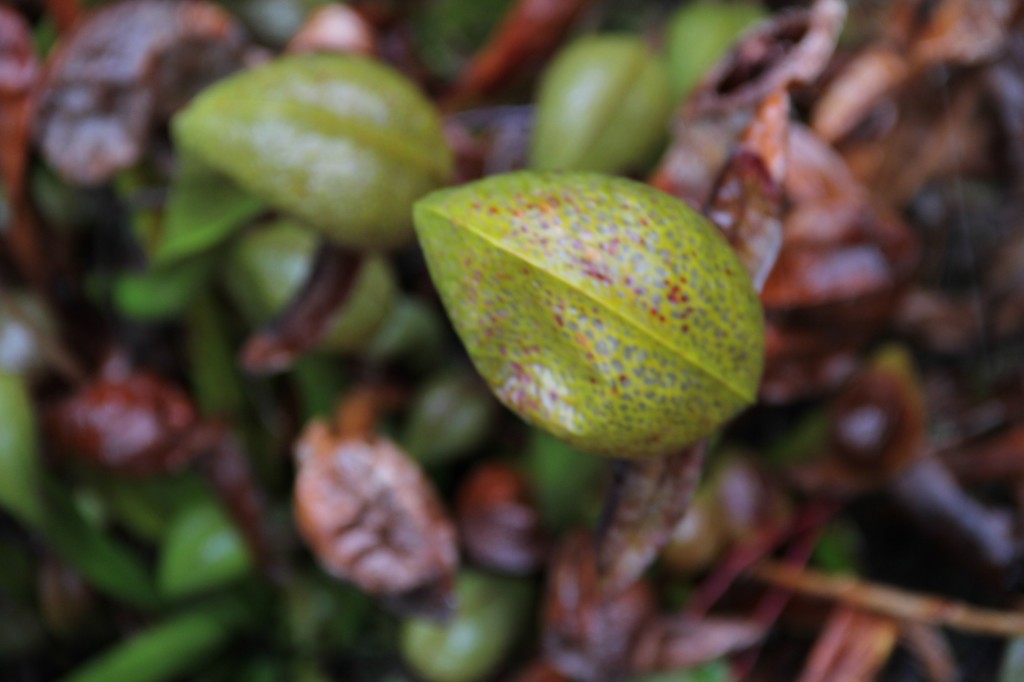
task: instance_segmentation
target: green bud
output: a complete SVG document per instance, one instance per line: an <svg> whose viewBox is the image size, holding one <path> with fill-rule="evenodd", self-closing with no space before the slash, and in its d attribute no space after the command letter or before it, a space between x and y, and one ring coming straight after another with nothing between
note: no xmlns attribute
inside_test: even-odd
<svg viewBox="0 0 1024 682"><path fill-rule="evenodd" d="M431 465L451 461L469 453L486 439L495 421L498 405L482 382L470 372L457 370L436 375L420 388L409 411L410 415L403 434L402 442L410 454L424 464Z"/></svg>
<svg viewBox="0 0 1024 682"><path fill-rule="evenodd" d="M688 95L706 74L727 52L742 32L767 16L767 12L758 5L745 2L722 2L715 0L698 0L686 4L674 13L670 21L666 37L667 53L672 90L676 98L680 99Z"/></svg>
<svg viewBox="0 0 1024 682"><path fill-rule="evenodd" d="M530 167L540 170L581 170L615 173L635 169L650 161L665 137L672 105L667 74L664 67L641 39L626 35L607 35L583 37L564 49L549 66L543 77L537 102L537 121L530 152Z"/></svg>
<svg viewBox="0 0 1024 682"><path fill-rule="evenodd" d="M429 620L413 618L404 622L401 633L401 652L416 674L428 682L472 682L489 678L501 664L527 625L532 597L531 585L524 580L495 577L471 571L465 571L459 575L456 591L458 602L457 612L448 624L439 624Z"/></svg>

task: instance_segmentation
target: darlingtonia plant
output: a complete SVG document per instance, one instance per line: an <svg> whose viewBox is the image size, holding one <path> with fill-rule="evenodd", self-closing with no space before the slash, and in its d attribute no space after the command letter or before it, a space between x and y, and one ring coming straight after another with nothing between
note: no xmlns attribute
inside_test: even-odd
<svg viewBox="0 0 1024 682"><path fill-rule="evenodd" d="M585 452L632 460L673 457L706 436L755 400L764 355L763 316L753 282L720 230L684 203L642 183L594 174L521 172L487 179L463 187L439 191L416 203L416 225L432 276L455 327L476 366L500 400L519 415Z"/></svg>

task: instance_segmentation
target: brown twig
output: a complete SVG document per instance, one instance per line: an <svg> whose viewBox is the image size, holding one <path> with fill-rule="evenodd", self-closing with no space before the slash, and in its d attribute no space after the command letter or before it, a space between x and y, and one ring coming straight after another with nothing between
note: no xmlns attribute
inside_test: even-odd
<svg viewBox="0 0 1024 682"><path fill-rule="evenodd" d="M799 570L772 560L765 560L751 569L747 575L760 582L782 587L807 596L837 601L849 606L907 621L923 623L994 636L1009 637L1024 637L1024 612L1000 611L975 607L962 602L881 585L849 577L834 577L809 569Z"/></svg>

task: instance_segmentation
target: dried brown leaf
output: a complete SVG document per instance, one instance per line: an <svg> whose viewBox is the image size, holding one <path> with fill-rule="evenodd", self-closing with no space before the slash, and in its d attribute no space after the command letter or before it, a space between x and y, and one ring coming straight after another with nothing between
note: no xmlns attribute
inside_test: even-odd
<svg viewBox="0 0 1024 682"><path fill-rule="evenodd" d="M490 95L504 87L527 67L538 64L555 50L575 20L591 0L517 0L487 43L474 57L446 99L449 107Z"/></svg>
<svg viewBox="0 0 1024 682"><path fill-rule="evenodd" d="M646 582L640 581L614 593L608 592L603 586L597 571L597 558L593 541L589 534L578 532L565 538L554 555L548 574L548 580L543 607L543 647L545 655L554 667L569 678L591 682L620 679L628 666L628 658L635 635L654 610L653 594Z"/></svg>
<svg viewBox="0 0 1024 682"><path fill-rule="evenodd" d="M759 25L745 35L731 51L708 75L691 97L688 106L700 114L726 111L755 105L769 95L797 85L805 85L815 81L828 64L836 45L846 14L846 5L840 0L816 0L809 9L787 12Z"/></svg>
<svg viewBox="0 0 1024 682"><path fill-rule="evenodd" d="M946 62L967 64L993 57L1002 47L1018 4L1017 0L988 0L981 2L973 0L909 0L894 3L887 24L894 39L908 48L911 60L919 67Z"/></svg>
<svg viewBox="0 0 1024 682"><path fill-rule="evenodd" d="M299 468L296 480L294 502L297 527L326 570L378 597L397 597L423 591L441 595L433 601L445 602L451 591L457 563L456 532L430 482L413 461L387 439L339 438L328 424L315 420L304 430L295 446Z"/></svg>
<svg viewBox="0 0 1024 682"><path fill-rule="evenodd" d="M539 512L535 505L527 479L516 470L506 465L492 463L483 465L476 469L460 487L457 498L457 520L461 539L469 556L477 564L501 572L517 574L533 572L542 564L545 556L545 540Z"/></svg>
<svg viewBox="0 0 1024 682"><path fill-rule="evenodd" d="M719 179L711 200L704 212L725 234L751 276L757 290L762 288L774 265L782 244L782 197L781 184L786 172L788 129L789 96L780 91L768 96L758 108L754 118L741 137L740 144Z"/></svg>
<svg viewBox="0 0 1024 682"><path fill-rule="evenodd" d="M635 583L669 541L673 531L685 516L697 486L707 448L707 441L701 441L678 454L654 459L619 462L607 502L598 547L598 560L605 587L611 595Z"/></svg>
<svg viewBox="0 0 1024 682"><path fill-rule="evenodd" d="M108 180L116 171L135 165L145 152L153 128L170 117L207 84L241 67L245 42L241 27L231 16L213 4L197 0L174 3L153 0L130 0L93 11L58 45L48 61L41 88L35 132L45 158L69 182L94 185Z"/></svg>
<svg viewBox="0 0 1024 682"><path fill-rule="evenodd" d="M848 64L816 100L810 126L826 142L834 142L855 129L871 112L883 97L902 84L910 74L910 68L903 53L889 46L875 45L868 48Z"/></svg>
<svg viewBox="0 0 1024 682"><path fill-rule="evenodd" d="M377 38L374 28L360 13L348 6L338 3L332 3L320 7L311 13L304 24L288 43L286 51L292 53L314 53L318 52L371 55L377 51Z"/></svg>
<svg viewBox="0 0 1024 682"><path fill-rule="evenodd" d="M77 457L122 473L145 476L180 470L205 450L213 446L217 439L206 430L197 428L199 423L196 409L186 393L166 380L149 373L139 371L120 376L101 376L81 387L72 395L59 401L49 410L47 435L62 454Z"/></svg>
<svg viewBox="0 0 1024 682"><path fill-rule="evenodd" d="M711 617L697 618L691 615L664 616L648 622L637 635L631 658L633 669L638 672L646 672L695 667L729 655L752 646L764 638L767 628L753 621L733 618Z"/></svg>

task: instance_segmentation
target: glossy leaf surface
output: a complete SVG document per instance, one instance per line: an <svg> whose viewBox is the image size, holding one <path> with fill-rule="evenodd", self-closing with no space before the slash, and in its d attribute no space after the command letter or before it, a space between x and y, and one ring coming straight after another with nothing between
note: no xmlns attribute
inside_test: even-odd
<svg viewBox="0 0 1024 682"><path fill-rule="evenodd" d="M388 67L368 59L353 56L315 55L283 58L225 80L208 89L174 120L177 143L273 206L296 215L339 244L353 248L384 249L400 246L412 238L409 207L421 195L447 182L452 172L452 158L444 139L438 113L408 80Z"/></svg>
<svg viewBox="0 0 1024 682"><path fill-rule="evenodd" d="M537 103L537 122L530 153L530 166L540 170L575 170L613 173L632 169L650 160L658 145L665 138L671 107L668 78L664 67L639 38L610 35L583 38L564 50L545 73Z"/></svg>
<svg viewBox="0 0 1024 682"><path fill-rule="evenodd" d="M763 362L763 316L755 291L742 264L716 229L687 205L644 184L592 174L515 173L436 193L416 204L416 225L433 278L453 323L481 374L504 403L528 420L584 451L620 457L667 455L706 435L754 400Z"/></svg>

